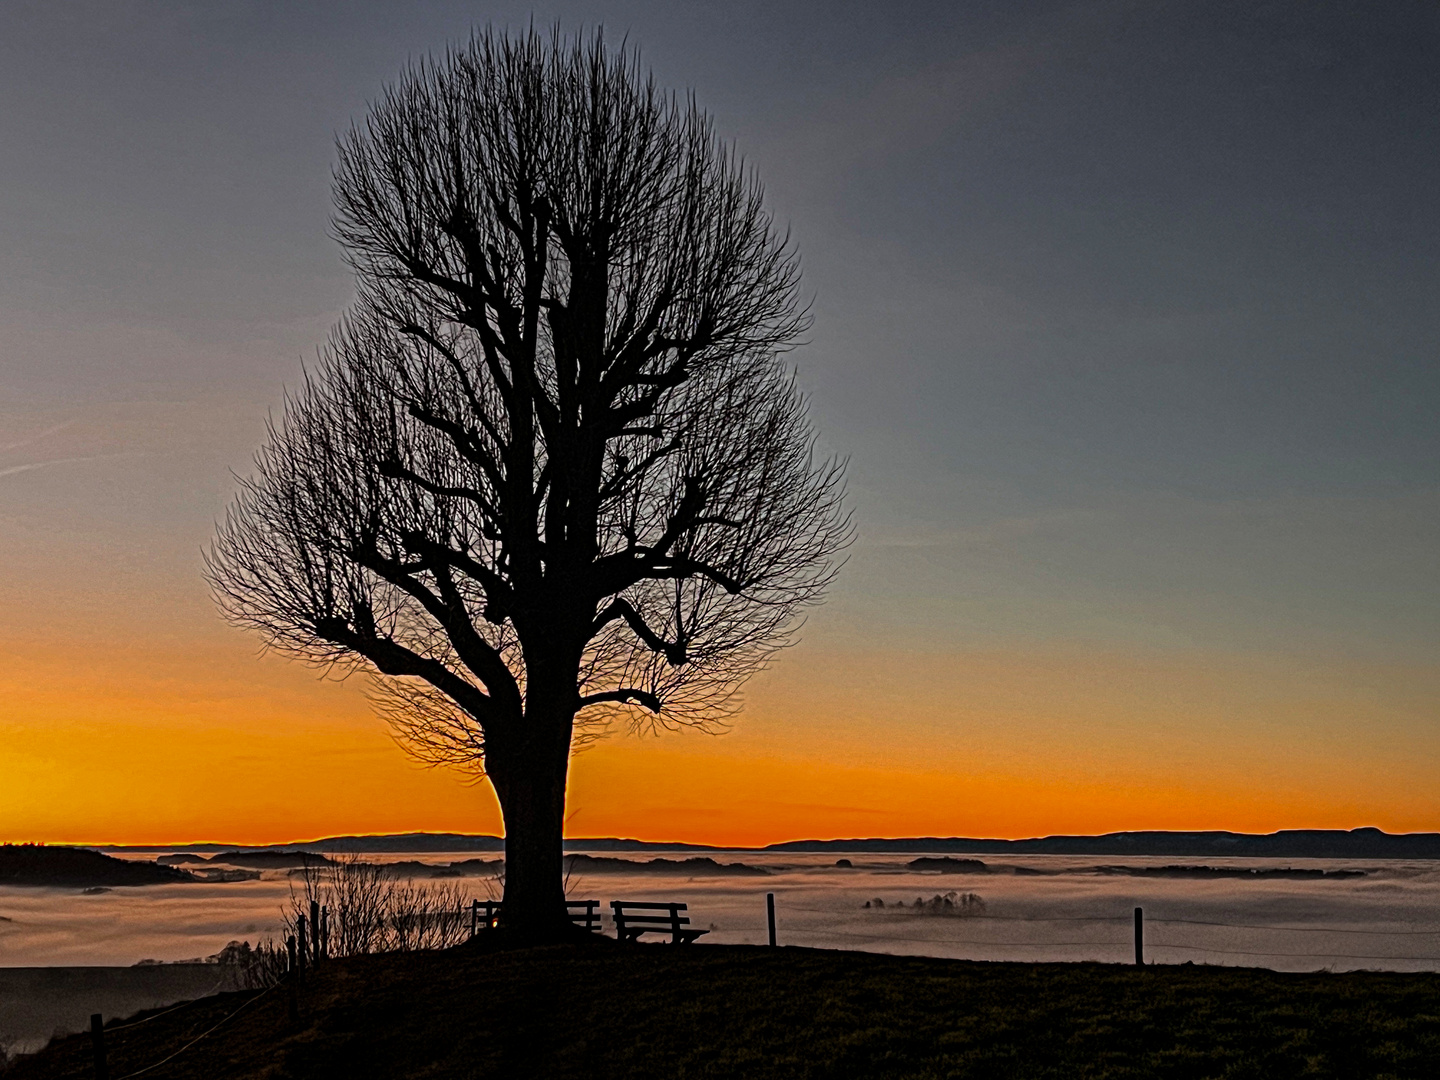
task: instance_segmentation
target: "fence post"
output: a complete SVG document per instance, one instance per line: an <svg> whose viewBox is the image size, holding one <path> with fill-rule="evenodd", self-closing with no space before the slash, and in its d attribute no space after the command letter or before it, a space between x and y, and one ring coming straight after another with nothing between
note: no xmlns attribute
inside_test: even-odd
<svg viewBox="0 0 1440 1080"><path fill-rule="evenodd" d="M298 979L303 981L304 971L308 958L307 917L301 914L297 919L297 961L296 972Z"/></svg>
<svg viewBox="0 0 1440 1080"><path fill-rule="evenodd" d="M1136 966L1144 966L1143 945L1143 909L1137 906L1134 910L1134 961Z"/></svg>
<svg viewBox="0 0 1440 1080"><path fill-rule="evenodd" d="M297 982L298 976L296 940L294 935L286 935L285 942L288 959L287 983L288 991L288 1009L289 1019L293 1023L298 1021Z"/></svg>
<svg viewBox="0 0 1440 1080"><path fill-rule="evenodd" d="M771 947L775 947L777 943L776 938L776 929L774 896L773 892L767 894L768 941Z"/></svg>
<svg viewBox="0 0 1440 1080"><path fill-rule="evenodd" d="M96 1080L108 1080L108 1069L104 1039L102 1014L96 1013L91 1015L91 1030Z"/></svg>
<svg viewBox="0 0 1440 1080"><path fill-rule="evenodd" d="M311 958L312 966L318 966L320 959L321 931L320 922L320 908L317 900L312 899L309 903L311 940Z"/></svg>

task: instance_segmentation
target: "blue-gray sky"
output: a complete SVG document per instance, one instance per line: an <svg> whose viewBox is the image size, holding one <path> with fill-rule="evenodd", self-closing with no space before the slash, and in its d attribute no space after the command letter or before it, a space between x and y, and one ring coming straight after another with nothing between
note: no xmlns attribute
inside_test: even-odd
<svg viewBox="0 0 1440 1080"><path fill-rule="evenodd" d="M1440 766L1440 722L1433 697L1440 616L1436 545L1440 514L1440 259L1440 8L1432 3L569 3L7 2L0 12L0 527L7 638L102 643L132 619L175 647L215 625L197 570L199 551L274 407L350 296L350 280L327 230L333 138L404 64L484 25L595 27L636 44L661 83L693 91L758 170L803 256L815 327L795 357L827 446L850 457L861 541L831 605L815 616L805 648L960 656L983 650L1071 649L1210 657L1280 657L1296 685L1357 665L1346 694L1373 704L1314 721L1339 761L1368 730L1397 759ZM1274 720L1258 693L1239 706L1253 724L1305 739L1303 719ZM1235 748L1200 708L1191 727L1216 762ZM937 711L923 725L935 740L965 740L967 720ZM882 674L844 667L848 697L886 684ZM1404 820L1440 815L1433 799ZM1163 679L1147 693L1164 713Z"/></svg>

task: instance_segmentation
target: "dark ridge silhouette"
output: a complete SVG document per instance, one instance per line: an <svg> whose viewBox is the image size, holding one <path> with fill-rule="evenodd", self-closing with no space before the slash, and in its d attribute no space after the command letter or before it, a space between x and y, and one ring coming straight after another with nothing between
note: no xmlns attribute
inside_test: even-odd
<svg viewBox="0 0 1440 1080"><path fill-rule="evenodd" d="M1194 879L1218 879L1222 878L1311 880L1318 879L1347 879L1366 876L1368 871L1344 869L1330 870L1314 868L1259 868L1192 866L1174 865L1159 867L1102 866L1093 869L1100 874L1148 877Z"/></svg>
<svg viewBox="0 0 1440 1080"><path fill-rule="evenodd" d="M0 885L16 886L88 888L192 882L197 878L183 870L154 863L122 860L90 849L32 844L0 844Z"/></svg>
<svg viewBox="0 0 1440 1080"><path fill-rule="evenodd" d="M276 845L291 848L303 847L334 853L359 853L410 852L422 853L475 851L499 852L504 850L505 842L503 837L486 834L427 833L406 833L404 834L369 836L350 835L329 837L290 845Z"/></svg>
<svg viewBox="0 0 1440 1080"><path fill-rule="evenodd" d="M1289 830L1268 834L1244 834L1222 831L1196 832L1145 831L1112 833L1096 836L1054 836L1017 840L947 837L802 840L771 845L763 850L788 852L951 853L1020 855L1032 854L1119 856L1391 859L1401 858L1440 859L1440 833L1388 834L1379 829L1367 827L1350 830Z"/></svg>
<svg viewBox="0 0 1440 1080"><path fill-rule="evenodd" d="M770 870L741 863L720 863L709 857L696 857L680 860L657 858L642 862L634 860L579 854L565 856L566 869L574 873L657 873L699 876L769 876Z"/></svg>
<svg viewBox="0 0 1440 1080"><path fill-rule="evenodd" d="M431 833L415 832L398 834L344 835L281 843L257 845L206 841L148 845L100 845L99 850L144 852L159 851L176 853L168 857L177 860L184 854L207 852L288 851L318 851L332 853L366 853L504 851L504 838L487 834Z"/></svg>
<svg viewBox="0 0 1440 1080"><path fill-rule="evenodd" d="M827 840L805 839L754 847L647 841L624 838L575 838L564 841L566 852L637 851L742 851L757 852L1018 855L1037 854L1113 856L1388 859L1440 859L1440 833L1388 834L1374 827L1351 830L1291 830L1268 834L1244 834L1220 831L1204 832L1139 831L1087 836L1060 835L1016 840L955 837L864 838ZM486 834L408 833L370 836L341 836L271 845L248 845L216 843L99 846L104 851L162 852L309 851L374 853L504 851L504 838Z"/></svg>
<svg viewBox="0 0 1440 1080"><path fill-rule="evenodd" d="M165 854L156 859L157 864L162 865L203 864L208 861L206 857L192 853Z"/></svg>
<svg viewBox="0 0 1440 1080"><path fill-rule="evenodd" d="M199 879L208 883L226 883L253 880L261 878L261 871L257 869L229 868L221 867L197 867L189 872Z"/></svg>
<svg viewBox="0 0 1440 1080"><path fill-rule="evenodd" d="M564 841L566 851L671 851L715 851L738 850L763 850L754 848L727 848L711 845L677 842L654 842L623 838L575 838Z"/></svg>
<svg viewBox="0 0 1440 1080"><path fill-rule="evenodd" d="M277 869L298 868L328 864L330 860L323 855L312 851L230 851L218 853L207 861L233 866L254 867L264 869Z"/></svg>
<svg viewBox="0 0 1440 1080"><path fill-rule="evenodd" d="M958 859L950 857L922 857L912 860L906 864L909 869L920 872L961 873L988 873L989 869L984 862L974 859Z"/></svg>
<svg viewBox="0 0 1440 1080"><path fill-rule="evenodd" d="M504 863L503 859L486 860L482 859L469 859L449 864L448 870L456 871L465 876L476 875L492 875L503 869Z"/></svg>
<svg viewBox="0 0 1440 1080"><path fill-rule="evenodd" d="M381 872L389 877L406 878L459 878L469 876L493 876L503 868L503 860L490 860L472 859L448 864L430 864L412 860L376 864Z"/></svg>

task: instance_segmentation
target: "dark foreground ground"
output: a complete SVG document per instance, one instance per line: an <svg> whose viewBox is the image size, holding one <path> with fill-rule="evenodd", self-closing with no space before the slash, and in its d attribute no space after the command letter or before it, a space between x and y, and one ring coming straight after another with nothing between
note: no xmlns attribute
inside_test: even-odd
<svg viewBox="0 0 1440 1080"><path fill-rule="evenodd" d="M303 988L298 1022L288 1019L286 992L218 995L108 1035L111 1080L159 1062L230 1015L230 1019L168 1063L144 1073L148 1080L184 1078L639 1078L1226 1077L1440 1077L1440 976L1360 973L1297 975L1246 969L983 963L785 948L597 945L485 954L477 951L381 956L331 962ZM64 1039L18 1064L5 1080L94 1076L88 1035Z"/></svg>

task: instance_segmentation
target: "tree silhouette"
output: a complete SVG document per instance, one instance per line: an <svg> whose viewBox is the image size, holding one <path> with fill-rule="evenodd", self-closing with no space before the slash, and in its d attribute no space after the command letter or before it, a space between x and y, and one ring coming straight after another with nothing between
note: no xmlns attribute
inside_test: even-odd
<svg viewBox="0 0 1440 1080"><path fill-rule="evenodd" d="M382 711L419 758L482 769L496 790L506 826L506 923L527 941L565 935L561 841L571 745L625 719L635 726L715 725L734 709L737 686L792 636L800 609L820 599L850 533L838 461L817 459L802 397L780 357L804 329L795 253L763 206L761 186L694 103L659 91L627 49L531 31L517 38L486 31L442 57L414 65L339 142L334 230L357 277L358 297L259 453L209 552L206 572L225 615L280 649L323 665L371 671Z"/></svg>

